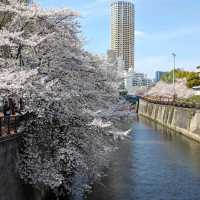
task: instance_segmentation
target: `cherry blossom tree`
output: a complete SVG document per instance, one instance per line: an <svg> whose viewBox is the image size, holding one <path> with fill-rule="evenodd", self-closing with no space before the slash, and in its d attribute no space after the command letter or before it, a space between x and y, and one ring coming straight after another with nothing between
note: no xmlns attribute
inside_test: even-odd
<svg viewBox="0 0 200 200"><path fill-rule="evenodd" d="M79 14L68 9L46 11L34 5L30 6L21 3L16 0L8 0L8 3L0 3L0 12L7 12L11 14L11 19L0 31L0 46L1 50L0 59L0 89L8 90L10 94L14 94L18 98L23 98L25 105L24 112L29 117L21 123L19 132L23 135L20 147L19 160L18 167L20 176L26 183L34 185L40 188L49 188L58 196L63 196L67 193L71 193L78 188L84 190L86 185L91 183L99 177L100 170L102 166L106 165L108 153L112 150L115 143L114 139L116 114L115 113L121 103L118 96L118 88L121 78L118 73L112 70L105 61L97 62L95 57L81 48L81 42L79 39L80 27L77 20Z"/></svg>

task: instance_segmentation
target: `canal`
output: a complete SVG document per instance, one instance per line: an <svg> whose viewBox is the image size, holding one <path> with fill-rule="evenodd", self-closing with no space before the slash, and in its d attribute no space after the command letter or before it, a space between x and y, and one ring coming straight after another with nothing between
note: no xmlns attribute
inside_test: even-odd
<svg viewBox="0 0 200 200"><path fill-rule="evenodd" d="M166 129L161 126L143 118L139 118L135 117L132 124L133 130L130 136L121 142L117 151L112 156L110 165L101 181L94 184L92 192L86 197L86 200L200 200L200 144L197 143L185 137Z"/></svg>

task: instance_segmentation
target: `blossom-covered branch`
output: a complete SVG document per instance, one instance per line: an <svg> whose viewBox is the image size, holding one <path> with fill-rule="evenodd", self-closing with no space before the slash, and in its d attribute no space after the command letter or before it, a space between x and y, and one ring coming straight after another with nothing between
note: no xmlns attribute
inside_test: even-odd
<svg viewBox="0 0 200 200"><path fill-rule="evenodd" d="M22 143L20 146L20 155L19 170L21 178L26 182L31 184L44 186L50 188L57 194L61 195L66 192L71 193L73 189L83 185L83 179L87 184L98 178L99 170L106 162L108 152L113 148L114 140L114 134L116 129L114 121L116 105L120 105L118 95L118 86L123 78L115 66L108 63L104 60L97 61L95 56L83 50L80 46L80 41L78 35L80 27L76 19L77 13L69 10L55 11L45 11L35 6L31 7L15 3L17 2L13 0L6 4L0 3L0 11L6 8L6 11L13 14L11 20L0 33L0 40L5 39L1 46L0 63L1 76L0 74L0 89L8 90L18 98L22 98L25 103L24 113L30 113L30 118L21 124L20 131L23 135ZM118 131L118 135L122 132Z"/></svg>

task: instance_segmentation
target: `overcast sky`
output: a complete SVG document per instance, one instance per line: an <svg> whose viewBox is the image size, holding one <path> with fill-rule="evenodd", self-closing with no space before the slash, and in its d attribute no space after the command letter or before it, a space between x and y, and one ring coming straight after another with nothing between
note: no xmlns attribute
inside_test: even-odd
<svg viewBox="0 0 200 200"><path fill-rule="evenodd" d="M154 78L155 70L169 70L172 65L172 58L171 53L174 52L177 54L177 64L179 68L194 70L197 65L200 65L200 0L135 0L136 19L136 45L135 47L136 55L135 59L136 63L136 71L145 73ZM110 45L110 1L106 0L36 0L42 7L49 8L59 8L68 7L80 12L81 16L80 21L82 28L83 35L86 39L85 48L94 53L105 54Z"/></svg>

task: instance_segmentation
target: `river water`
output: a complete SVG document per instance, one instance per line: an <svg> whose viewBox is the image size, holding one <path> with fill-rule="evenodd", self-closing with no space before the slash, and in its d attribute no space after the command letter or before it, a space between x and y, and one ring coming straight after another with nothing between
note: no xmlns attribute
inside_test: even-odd
<svg viewBox="0 0 200 200"><path fill-rule="evenodd" d="M85 198L88 200L200 200L200 144L193 141L185 137L175 133L167 129L148 120L141 118L139 119L135 118L132 125L133 129L132 134L126 139L122 141L118 149L112 156L110 167L106 170L106 175L101 181L94 184L92 192Z"/></svg>

